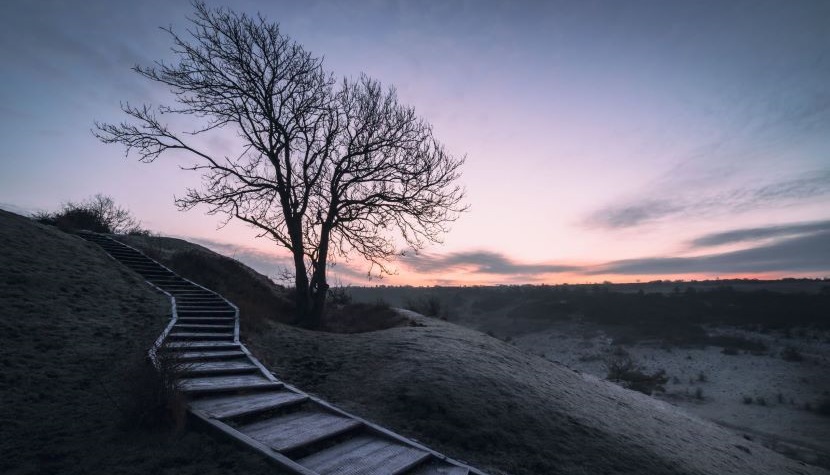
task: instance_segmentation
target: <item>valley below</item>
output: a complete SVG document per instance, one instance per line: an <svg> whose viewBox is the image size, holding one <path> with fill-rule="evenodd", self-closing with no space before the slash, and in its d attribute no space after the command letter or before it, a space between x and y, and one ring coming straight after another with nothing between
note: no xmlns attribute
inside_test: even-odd
<svg viewBox="0 0 830 475"><path fill-rule="evenodd" d="M783 281L769 282L738 281L722 283L704 282L681 286L671 283L593 286L434 288L381 287L349 289L356 301L384 301L435 316L494 336L524 351L597 378L609 379L609 366L623 362L644 376L662 375L663 381L644 393L706 419L791 458L826 468L830 467L830 333L828 317L822 317L828 298L821 281ZM685 304L700 311L698 315L678 315L677 309Z"/></svg>

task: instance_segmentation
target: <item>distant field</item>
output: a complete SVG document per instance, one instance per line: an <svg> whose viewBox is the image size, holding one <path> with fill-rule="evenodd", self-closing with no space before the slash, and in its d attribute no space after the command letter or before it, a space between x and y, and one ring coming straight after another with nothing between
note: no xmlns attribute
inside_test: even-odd
<svg viewBox="0 0 830 475"><path fill-rule="evenodd" d="M671 282L636 284L563 285L553 286L439 287L351 287L347 290L355 300L367 302L382 300L392 305L413 309L442 318L507 336L536 331L554 322L575 319L611 326L615 338L621 341L660 340L675 344L712 344L703 327L707 325L752 326L768 330L809 326L824 329L830 328L830 282L822 280L739 281Z"/></svg>
<svg viewBox="0 0 830 475"><path fill-rule="evenodd" d="M646 375L664 371L667 379L664 392L655 392L654 397L716 422L795 459L830 468L830 451L825 444L830 437L830 330L830 283L820 280L787 280L779 281L721 281L686 283L665 282L641 284L558 286L443 287L420 288L404 287L349 288L350 294L358 301L384 300L393 305L407 307L490 334L532 354L605 379L616 354L627 354Z"/></svg>

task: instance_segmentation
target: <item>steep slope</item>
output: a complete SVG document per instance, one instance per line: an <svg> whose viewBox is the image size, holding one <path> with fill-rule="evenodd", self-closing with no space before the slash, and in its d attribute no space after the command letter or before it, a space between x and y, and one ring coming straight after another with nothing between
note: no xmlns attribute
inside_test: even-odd
<svg viewBox="0 0 830 475"><path fill-rule="evenodd" d="M7 211L0 212L0 392L0 474L174 473L178 474L275 473L275 469L254 455L195 431L175 433L160 427L135 428L148 422L142 418L146 385L152 378L144 361L146 350L168 321L169 301L150 289L137 275L112 261L99 247Z"/></svg>
<svg viewBox="0 0 830 475"><path fill-rule="evenodd" d="M282 379L324 397L350 411L422 441L451 456L463 459L493 473L534 474L572 473L727 474L828 474L825 470L797 463L717 426L686 414L677 408L526 353L479 332L409 313L417 325L351 335L307 331L279 323L258 321L255 332L249 330L247 343ZM175 268L174 252L167 252L168 263ZM246 288L246 282L235 281L232 286ZM213 259L208 253L190 258Z"/></svg>

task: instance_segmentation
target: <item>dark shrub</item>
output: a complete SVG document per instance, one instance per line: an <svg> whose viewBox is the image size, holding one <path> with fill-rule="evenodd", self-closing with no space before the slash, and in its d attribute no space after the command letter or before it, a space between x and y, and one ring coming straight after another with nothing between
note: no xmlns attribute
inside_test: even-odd
<svg viewBox="0 0 830 475"><path fill-rule="evenodd" d="M139 223L130 213L127 209L117 206L111 197L100 194L96 195L82 202L66 202L60 211L52 213L43 211L33 214L33 219L45 224L54 225L65 231L76 231L83 230L102 233L127 234L150 234L147 230L142 229Z"/></svg>
<svg viewBox="0 0 830 475"><path fill-rule="evenodd" d="M327 303L333 305L342 305L351 304L353 300L351 295L346 287L339 286L335 287L329 287L327 295Z"/></svg>
<svg viewBox="0 0 830 475"><path fill-rule="evenodd" d="M633 359L623 351L616 351L614 356L607 363L608 372L607 379L629 389L634 390L649 395L656 391L665 392L664 386L668 380L664 369L652 374L645 373L641 367L635 363Z"/></svg>
<svg viewBox="0 0 830 475"><path fill-rule="evenodd" d="M446 312L442 312L443 308L441 301L436 296L426 296L419 299L408 299L404 305L404 308L421 314L426 316L437 317L445 313Z"/></svg>

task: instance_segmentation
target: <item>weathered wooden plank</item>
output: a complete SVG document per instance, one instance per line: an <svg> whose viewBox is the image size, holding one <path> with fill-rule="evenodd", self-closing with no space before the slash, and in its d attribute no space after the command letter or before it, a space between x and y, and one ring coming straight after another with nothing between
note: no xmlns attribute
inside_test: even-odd
<svg viewBox="0 0 830 475"><path fill-rule="evenodd" d="M203 318L195 317L180 317L176 323L186 324L193 325L225 325L229 326L232 331L236 322L233 318L229 317L207 317Z"/></svg>
<svg viewBox="0 0 830 475"><path fill-rule="evenodd" d="M293 461L287 457L275 451L261 443L236 430L236 429L218 420L211 418L198 410L191 413L198 419L222 433L260 453L288 471L293 474L302 475L320 475L310 470L309 470Z"/></svg>
<svg viewBox="0 0 830 475"><path fill-rule="evenodd" d="M282 384L273 382L257 374L247 374L245 375L219 376L210 377L184 378L179 381L179 388L186 393L206 393L219 392L238 391L250 389L267 388L277 389L282 388Z"/></svg>
<svg viewBox="0 0 830 475"><path fill-rule="evenodd" d="M259 368L247 360L232 361L191 362L184 364L180 371L180 375L197 375L220 374L241 374L254 372L258 372Z"/></svg>
<svg viewBox="0 0 830 475"><path fill-rule="evenodd" d="M191 407L218 419L225 419L279 408L306 401L308 397L289 391L276 391L269 392L227 396L214 398L200 399L190 403Z"/></svg>
<svg viewBox="0 0 830 475"><path fill-rule="evenodd" d="M244 352L237 350L231 350L229 351L188 351L177 354L175 359L182 361L196 361L219 360L238 358L245 356Z"/></svg>
<svg viewBox="0 0 830 475"><path fill-rule="evenodd" d="M199 315L208 316L227 315L231 315L235 314L235 310L231 308L214 308L216 307L208 309L179 309L178 313L183 316L188 315Z"/></svg>
<svg viewBox="0 0 830 475"><path fill-rule="evenodd" d="M222 302L218 302L203 304L198 304L192 305L186 301L182 301L182 297L177 297L177 309L187 310L191 310L200 309L204 307L227 309L234 310L232 307L228 306ZM215 316L221 318L233 318L233 315L229 315L225 316Z"/></svg>
<svg viewBox="0 0 830 475"><path fill-rule="evenodd" d="M421 463L431 456L429 453L386 439L374 436L362 436L331 447L306 457L298 461L302 465L322 475L388 475L401 473Z"/></svg>
<svg viewBox="0 0 830 475"><path fill-rule="evenodd" d="M168 335L171 339L183 340L187 339L191 340L195 339L208 340L222 340L226 339L233 340L233 333L217 333L195 332L172 332Z"/></svg>
<svg viewBox="0 0 830 475"><path fill-rule="evenodd" d="M232 350L240 348L240 344L232 342L212 341L172 341L164 343L167 349L184 351L197 350Z"/></svg>
<svg viewBox="0 0 830 475"><path fill-rule="evenodd" d="M208 296L192 296L182 295L177 298L177 306L190 306L213 305L223 305L228 306L225 300L219 298L215 298Z"/></svg>
<svg viewBox="0 0 830 475"><path fill-rule="evenodd" d="M320 411L300 411L289 414L252 423L238 428L242 432L280 452L290 450L330 437L337 435L357 427L361 424L352 419Z"/></svg>
<svg viewBox="0 0 830 475"><path fill-rule="evenodd" d="M177 322L174 327L174 330L191 331L198 330L205 331L224 332L233 331L234 325L209 324L197 323L187 323Z"/></svg>

